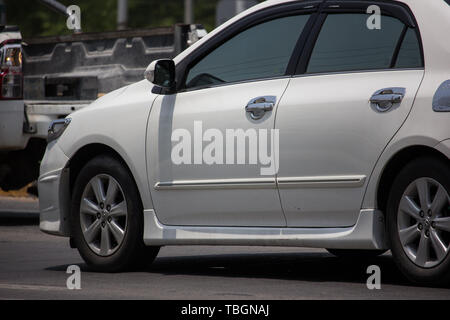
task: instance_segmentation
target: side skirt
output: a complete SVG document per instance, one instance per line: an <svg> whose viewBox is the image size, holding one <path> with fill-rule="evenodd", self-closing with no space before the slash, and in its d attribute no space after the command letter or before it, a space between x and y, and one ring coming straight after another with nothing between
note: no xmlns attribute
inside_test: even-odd
<svg viewBox="0 0 450 320"><path fill-rule="evenodd" d="M356 224L352 227L338 228L306 228L238 227L170 226L161 224L153 210L144 210L144 241L146 245L153 246L176 245L228 245L251 246L282 246L349 249L388 249L385 233L384 218L380 211L372 209L362 209Z"/></svg>

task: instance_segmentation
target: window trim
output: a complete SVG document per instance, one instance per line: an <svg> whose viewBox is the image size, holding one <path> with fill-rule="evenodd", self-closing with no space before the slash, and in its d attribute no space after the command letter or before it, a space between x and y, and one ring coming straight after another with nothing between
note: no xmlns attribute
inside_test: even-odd
<svg viewBox="0 0 450 320"><path fill-rule="evenodd" d="M395 47L393 55L392 55L389 69L394 69L396 64L397 63L399 54L404 41L406 35L408 30L410 27L405 24Z"/></svg>
<svg viewBox="0 0 450 320"><path fill-rule="evenodd" d="M392 68L376 69L363 69L359 70L339 71L322 72L312 73L306 73L293 75L292 78L299 78L306 77L321 76L349 74L373 73L380 72L395 72L416 71L422 71L425 69L421 67L413 67L411 68L398 68L390 69Z"/></svg>
<svg viewBox="0 0 450 320"><path fill-rule="evenodd" d="M298 63L294 76L305 75L328 74L337 74L374 71L384 71L411 70L425 70L425 63L422 38L420 32L419 27L413 14L408 6L404 3L381 0L374 1L370 0L347 0L343 1L331 0L327 0L321 4L319 11L319 16L306 42L306 44ZM390 68L378 69L366 69L348 70L321 72L307 73L307 69L312 53L328 14L363 13L367 14L366 12L368 5L374 4L380 6L382 15L391 16L401 21L405 26L400 37L392 57ZM397 60L399 52L408 28L412 28L415 30L418 42L421 56L421 67L417 68L395 68L395 64ZM391 64L394 59L394 65Z"/></svg>
<svg viewBox="0 0 450 320"><path fill-rule="evenodd" d="M289 3L282 3L271 7L265 8L241 19L232 24L198 48L177 64L176 71L177 92L185 92L210 88L249 82L253 82L291 77L295 72L296 66L299 60L310 30L314 24L318 14L319 9L324 0L312 0L308 1ZM295 45L288 63L285 74L281 76L258 78L251 79L204 86L192 88L186 88L185 83L188 72L192 67L207 55L218 47L238 34L252 27L265 22L280 18L297 15L301 14L311 14Z"/></svg>
<svg viewBox="0 0 450 320"><path fill-rule="evenodd" d="M155 94L172 94L245 83L264 81L287 78L295 78L301 76L371 72L400 71L409 70L425 70L425 64L423 43L419 27L413 13L405 3L386 0L308 0L303 2L282 3L259 10L233 23L193 51L176 65L176 88L175 92L162 89L154 90ZM401 68L354 70L313 73L306 73L306 69L314 47L328 12L340 12L344 13L361 12L366 13L367 6L373 4L380 5L383 14L392 16L403 22L406 26L414 28L419 44L422 68ZM187 70L209 53L239 33L251 27L264 22L283 17L298 14L311 14L294 48L284 76L260 78L211 85L193 88L183 88L187 75ZM404 35L395 51L397 57L403 41ZM397 14L402 15L400 19Z"/></svg>

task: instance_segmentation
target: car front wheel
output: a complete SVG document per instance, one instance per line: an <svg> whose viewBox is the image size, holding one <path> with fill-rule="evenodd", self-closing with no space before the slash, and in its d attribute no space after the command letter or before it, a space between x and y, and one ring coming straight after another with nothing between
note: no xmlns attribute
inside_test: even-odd
<svg viewBox="0 0 450 320"><path fill-rule="evenodd" d="M156 247L146 247L143 242L143 211L137 188L127 169L116 158L104 155L94 158L82 168L75 182L72 201L71 218L72 236L80 254L89 266L99 271L116 272L152 261L160 249Z"/></svg>
<svg viewBox="0 0 450 320"><path fill-rule="evenodd" d="M449 163L444 160L429 158L423 158L414 161L407 165L398 175L393 184L388 202L387 215L387 224L393 257L400 270L411 280L419 284L430 285L445 285L450 283L450 191L450 170Z"/></svg>

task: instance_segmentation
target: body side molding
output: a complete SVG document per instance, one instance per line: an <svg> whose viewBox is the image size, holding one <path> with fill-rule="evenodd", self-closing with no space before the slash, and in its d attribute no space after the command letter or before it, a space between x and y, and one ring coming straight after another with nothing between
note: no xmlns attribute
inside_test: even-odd
<svg viewBox="0 0 450 320"><path fill-rule="evenodd" d="M277 182L280 188L298 187L303 188L311 188L315 187L319 188L324 187L359 187L363 185L367 177L363 175L352 175L350 176L323 176L301 177L286 177L278 178Z"/></svg>
<svg viewBox="0 0 450 320"><path fill-rule="evenodd" d="M240 189L249 188L276 188L277 184L278 184L280 188L287 187L301 187L305 188L326 187L359 187L363 185L367 177L363 175L353 175L351 176L325 176L303 177L286 177L274 179L274 178L233 179L221 179L199 180L181 180L161 182L157 182L153 187L157 190L168 190L191 189L209 189L213 188L218 189L232 189L236 188Z"/></svg>

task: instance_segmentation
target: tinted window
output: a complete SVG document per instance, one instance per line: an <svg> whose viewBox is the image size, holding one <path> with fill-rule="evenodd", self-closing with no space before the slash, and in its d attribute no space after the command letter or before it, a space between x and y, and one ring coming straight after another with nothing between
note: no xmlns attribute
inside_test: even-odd
<svg viewBox="0 0 450 320"><path fill-rule="evenodd" d="M307 71L309 73L343 71L377 69L385 69L390 68L392 58L404 26L402 22L397 19L387 16L381 16L381 29L369 29L366 24L368 16L367 14L332 14L328 15L320 32L311 56Z"/></svg>
<svg viewBox="0 0 450 320"><path fill-rule="evenodd" d="M288 63L297 41L310 15L299 15L280 18L263 23L250 28L238 34L211 52L188 71L186 82L186 88L205 86L222 83L281 76L285 74Z"/></svg>
<svg viewBox="0 0 450 320"><path fill-rule="evenodd" d="M421 52L417 35L414 29L409 28L406 33L399 51L397 60L395 66L397 68L412 68L423 67L422 63Z"/></svg>

